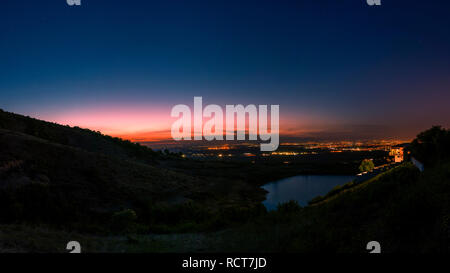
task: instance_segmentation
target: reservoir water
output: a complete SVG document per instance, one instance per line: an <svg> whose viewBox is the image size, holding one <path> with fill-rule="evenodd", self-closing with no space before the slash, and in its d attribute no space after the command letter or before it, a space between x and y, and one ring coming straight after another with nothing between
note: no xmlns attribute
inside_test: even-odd
<svg viewBox="0 0 450 273"><path fill-rule="evenodd" d="M292 200L296 200L301 206L305 206L312 199L317 196L322 195L322 196L329 192L335 186L344 184L353 180L356 176L328 175L301 175L278 180L267 184L261 187L268 191L266 199L263 203L269 211L276 209L278 203L283 203Z"/></svg>

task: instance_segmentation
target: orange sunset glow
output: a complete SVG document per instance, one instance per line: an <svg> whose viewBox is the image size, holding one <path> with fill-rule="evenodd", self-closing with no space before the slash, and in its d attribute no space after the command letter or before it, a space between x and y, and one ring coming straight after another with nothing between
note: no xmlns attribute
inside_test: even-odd
<svg viewBox="0 0 450 273"><path fill-rule="evenodd" d="M60 124L85 128L106 134L135 142L146 142L168 140L172 140L171 133L171 129L172 123L178 119L170 116L171 106L159 107L160 108L139 106L121 106L115 105L101 107L63 110L57 113L53 113L44 115L38 115L37 118L54 122ZM320 119L308 118L301 119L288 114L280 115L280 134L286 136L291 136L308 133L319 128L318 124L321 124ZM203 124L210 119L211 118L203 118ZM248 119L247 117L246 131L248 134ZM227 125L224 119L224 127Z"/></svg>

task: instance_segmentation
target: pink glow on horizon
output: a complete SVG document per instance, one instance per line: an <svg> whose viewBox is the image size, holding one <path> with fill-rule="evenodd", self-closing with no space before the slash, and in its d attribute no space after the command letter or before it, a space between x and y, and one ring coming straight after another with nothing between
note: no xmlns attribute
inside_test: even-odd
<svg viewBox="0 0 450 273"><path fill-rule="evenodd" d="M74 126L99 131L104 134L125 139L136 142L172 140L170 132L172 123L179 118L172 118L170 114L172 106L153 106L131 105L125 106L121 105L106 105L108 106L82 107L62 110L37 116L38 118L64 125ZM317 124L325 122L319 117L313 117L291 113L280 114L280 135L289 136L298 136L313 130L317 129ZM203 124L209 119L205 118ZM270 121L270 111L268 117ZM224 121L224 128L226 124Z"/></svg>
<svg viewBox="0 0 450 273"><path fill-rule="evenodd" d="M132 106L125 107L115 106L109 107L100 107L80 109L81 108L64 110L41 116L38 118L64 125L76 126L102 132L104 134L115 136L130 136L144 132L163 131L167 130L168 126L171 122L170 112L163 108Z"/></svg>

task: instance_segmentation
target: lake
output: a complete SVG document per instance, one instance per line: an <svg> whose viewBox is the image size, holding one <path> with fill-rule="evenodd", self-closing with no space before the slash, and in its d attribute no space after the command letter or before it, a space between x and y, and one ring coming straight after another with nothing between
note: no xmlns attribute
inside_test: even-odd
<svg viewBox="0 0 450 273"><path fill-rule="evenodd" d="M320 195L324 195L337 185L341 185L351 181L356 177L354 176L330 175L301 175L278 180L267 184L261 187L269 192L266 197L266 199L263 203L268 210L275 210L278 204L292 200L296 200L301 206L305 206L313 198Z"/></svg>

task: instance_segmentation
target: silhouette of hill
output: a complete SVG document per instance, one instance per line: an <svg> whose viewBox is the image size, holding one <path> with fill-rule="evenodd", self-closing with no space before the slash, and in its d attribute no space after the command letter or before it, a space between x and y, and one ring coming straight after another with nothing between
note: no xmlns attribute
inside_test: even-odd
<svg viewBox="0 0 450 273"><path fill-rule="evenodd" d="M449 252L449 190L450 168L449 131L436 126L422 133L410 145L411 155L424 161L427 166L422 174L410 163L406 162L391 170L337 194L313 206L301 207L295 202L280 204L277 210L269 212L260 204L264 194L257 182L247 182L251 175L261 180L279 167L270 169L264 165L186 160L171 154L156 152L146 147L81 128L73 128L0 111L0 229L8 233L0 232L0 251L53 251L64 252L67 241L75 239L84 240L87 251L177 251L181 250L271 252L366 252L365 245L368 241L379 240L384 252ZM178 233L163 237L160 233Z"/></svg>
<svg viewBox="0 0 450 273"><path fill-rule="evenodd" d="M256 185L251 185L242 180L225 178L213 172L191 172L192 168L206 169L202 162L195 163L168 152L157 152L144 146L89 130L55 124L16 114L0 111L0 223L26 223L34 225L47 225L68 230L78 230L92 232L122 232L130 228L148 230L171 231L175 227L197 229L199 224L203 229L215 211L226 207L253 206L263 200L265 192ZM213 163L213 167L218 166L224 168L223 173L230 171L227 164ZM178 169L171 166L181 161L187 169Z"/></svg>
<svg viewBox="0 0 450 273"><path fill-rule="evenodd" d="M149 148L87 130L59 125L1 111L0 120L0 221L5 222L29 221L31 222L62 225L66 227L82 223L85 228L87 222L98 224L108 222L113 214L127 209L142 211L155 204L172 202L188 199L191 194L200 192L208 188L206 181L181 173L159 167L156 159L164 160L168 156L154 151Z"/></svg>
<svg viewBox="0 0 450 273"><path fill-rule="evenodd" d="M22 133L55 143L67 146L79 148L89 152L99 153L124 159L130 159L147 163L155 163L155 160L162 155L147 147L125 140L101 134L102 133L76 127L65 126L36 119L12 113L5 112L0 109L0 129L3 129Z"/></svg>

